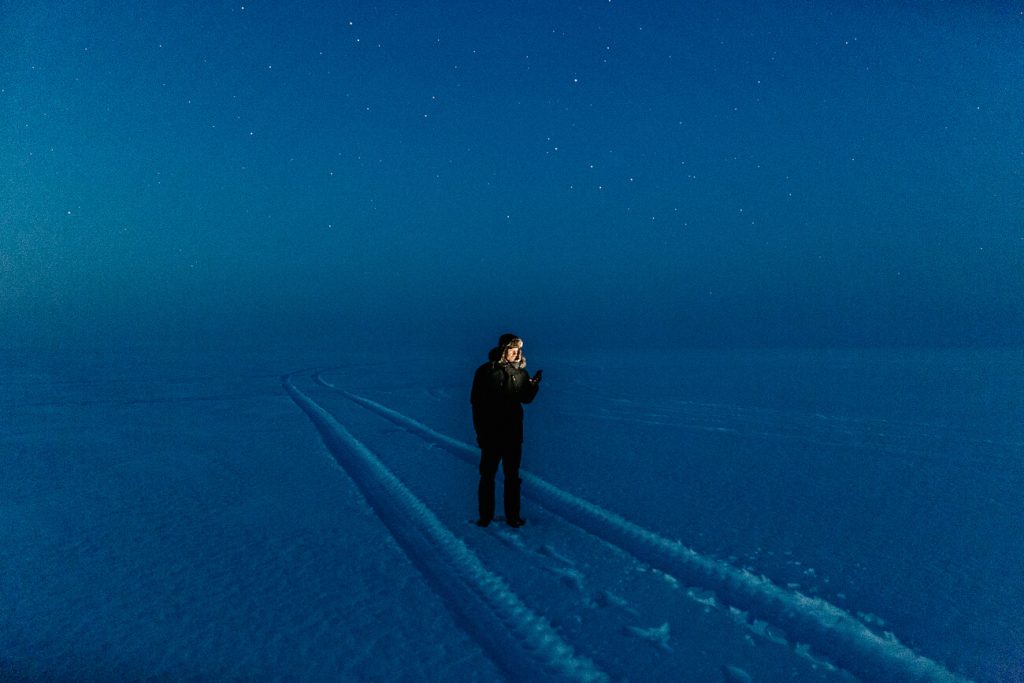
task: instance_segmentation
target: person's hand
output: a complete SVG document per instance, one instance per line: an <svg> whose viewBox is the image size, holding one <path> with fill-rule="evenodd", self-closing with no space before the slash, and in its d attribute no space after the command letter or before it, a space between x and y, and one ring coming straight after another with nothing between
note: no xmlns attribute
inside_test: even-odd
<svg viewBox="0 0 1024 683"><path fill-rule="evenodd" d="M542 378L543 369L540 370L539 369L531 379L532 382L536 384L540 382Z"/></svg>

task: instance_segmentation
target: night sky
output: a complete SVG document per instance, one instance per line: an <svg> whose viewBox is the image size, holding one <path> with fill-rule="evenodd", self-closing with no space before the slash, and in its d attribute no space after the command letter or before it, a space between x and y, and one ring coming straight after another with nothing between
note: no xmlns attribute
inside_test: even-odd
<svg viewBox="0 0 1024 683"><path fill-rule="evenodd" d="M549 348L1019 345L1024 327L1024 4L977 2L792 2L718 3L643 1L53 3L0 0L0 346L55 347L329 345L336 348L408 347L412 358L437 345L478 348L510 330Z"/></svg>

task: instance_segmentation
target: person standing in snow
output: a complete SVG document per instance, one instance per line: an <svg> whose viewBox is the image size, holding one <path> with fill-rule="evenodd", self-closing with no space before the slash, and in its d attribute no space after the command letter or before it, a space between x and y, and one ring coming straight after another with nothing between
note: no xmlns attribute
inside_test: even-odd
<svg viewBox="0 0 1024 683"><path fill-rule="evenodd" d="M520 515L520 495L521 481L519 474L523 436L523 405L532 402L538 392L542 374L540 370L532 377L525 370L526 362L522 352L523 342L517 335L505 334L500 337L498 346L489 353L489 361L475 371L471 393L472 417L478 445L481 449L480 476L478 490L479 526L487 527L493 519L495 503L495 477L500 462L504 473L504 508L506 523L512 527L521 527L525 522Z"/></svg>

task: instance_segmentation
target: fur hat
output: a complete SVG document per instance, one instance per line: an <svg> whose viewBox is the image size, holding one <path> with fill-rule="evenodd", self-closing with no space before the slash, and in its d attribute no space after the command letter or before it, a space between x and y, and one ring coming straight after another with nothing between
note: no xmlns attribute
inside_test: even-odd
<svg viewBox="0 0 1024 683"><path fill-rule="evenodd" d="M500 336L497 349L499 361L504 360L507 349L511 347L516 346L521 349L524 343L521 338L511 333L507 333ZM521 370L526 368L526 359L520 350L520 357L517 363L512 364Z"/></svg>

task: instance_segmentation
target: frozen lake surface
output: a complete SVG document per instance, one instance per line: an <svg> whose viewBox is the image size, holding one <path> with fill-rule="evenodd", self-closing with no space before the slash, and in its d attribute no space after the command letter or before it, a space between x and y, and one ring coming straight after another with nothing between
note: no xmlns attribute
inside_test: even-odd
<svg viewBox="0 0 1024 683"><path fill-rule="evenodd" d="M477 358L295 353L187 356L12 352L3 364L0 478L0 680L224 679L361 680L691 680L695 681L1020 680L1024 677L1024 499L1024 357L1020 350L725 351L555 356L531 348L531 370L546 370L541 394L526 410L524 529L474 527L477 468L467 394Z"/></svg>

